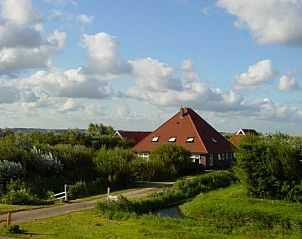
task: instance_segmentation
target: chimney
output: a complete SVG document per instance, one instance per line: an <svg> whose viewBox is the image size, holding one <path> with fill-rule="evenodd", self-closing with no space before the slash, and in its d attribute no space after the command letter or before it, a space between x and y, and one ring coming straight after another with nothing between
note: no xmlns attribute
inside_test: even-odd
<svg viewBox="0 0 302 239"><path fill-rule="evenodd" d="M183 107L181 107L180 110L180 118L182 118L183 117L185 112L185 108Z"/></svg>

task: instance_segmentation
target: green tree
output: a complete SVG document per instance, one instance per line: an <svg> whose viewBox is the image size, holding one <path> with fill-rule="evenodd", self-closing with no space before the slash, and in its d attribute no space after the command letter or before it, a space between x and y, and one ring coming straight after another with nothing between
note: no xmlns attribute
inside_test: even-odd
<svg viewBox="0 0 302 239"><path fill-rule="evenodd" d="M170 175L173 177L180 175L184 175L190 172L194 171L194 165L191 160L190 158L191 154L190 151L189 151L182 147L176 144L170 143L166 143L168 144L162 144L157 147L150 152L150 156L149 158L150 162L154 161L155 162L163 162L165 166L169 169Z"/></svg>

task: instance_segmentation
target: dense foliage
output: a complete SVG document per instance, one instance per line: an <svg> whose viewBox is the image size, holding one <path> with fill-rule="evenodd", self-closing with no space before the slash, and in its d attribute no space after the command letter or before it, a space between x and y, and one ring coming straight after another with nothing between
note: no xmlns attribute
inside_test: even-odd
<svg viewBox="0 0 302 239"><path fill-rule="evenodd" d="M235 171L241 182L245 184L249 193L257 197L279 199L283 199L302 202L302 139L292 138L279 134L263 137L248 137L245 141L241 143L236 153L236 160Z"/></svg>
<svg viewBox="0 0 302 239"><path fill-rule="evenodd" d="M155 148L150 152L150 156L149 158L150 164L154 164L150 167L154 167L153 165L159 164L159 168L163 168L161 169L166 171L161 173L169 178L172 178L179 175L185 175L189 173L195 172L202 169L200 165L193 164L190 158L191 152L180 146L176 144L170 143L162 144Z"/></svg>
<svg viewBox="0 0 302 239"><path fill-rule="evenodd" d="M54 131L43 131L13 132L9 130L0 130L0 198L7 203L30 204L41 204L53 201L52 195L63 190L64 184L68 185L69 198L72 199L105 192L108 186L114 189L129 187L138 180L153 180L169 179L192 171L192 164L189 152L176 145L163 145L153 151L150 161L139 160L129 148L133 143L115 136L113 128L102 124L90 124L87 130L73 129ZM19 187L15 187L19 183Z"/></svg>

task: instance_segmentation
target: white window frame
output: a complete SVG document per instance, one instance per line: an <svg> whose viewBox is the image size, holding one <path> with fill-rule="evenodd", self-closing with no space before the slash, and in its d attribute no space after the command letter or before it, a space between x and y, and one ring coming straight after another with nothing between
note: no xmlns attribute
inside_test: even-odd
<svg viewBox="0 0 302 239"><path fill-rule="evenodd" d="M199 154L192 154L190 157L190 158L194 164L197 159L200 165L201 163L201 155Z"/></svg>
<svg viewBox="0 0 302 239"><path fill-rule="evenodd" d="M169 142L176 142L176 137L170 137L168 141Z"/></svg>
<svg viewBox="0 0 302 239"><path fill-rule="evenodd" d="M211 137L212 142L217 143L218 142L215 138Z"/></svg>
<svg viewBox="0 0 302 239"><path fill-rule="evenodd" d="M138 158L148 161L149 159L149 153L147 152L138 152Z"/></svg>
<svg viewBox="0 0 302 239"><path fill-rule="evenodd" d="M159 136L154 136L151 141L152 142L158 142L159 138Z"/></svg>
<svg viewBox="0 0 302 239"><path fill-rule="evenodd" d="M194 137L187 137L186 143L194 143Z"/></svg>

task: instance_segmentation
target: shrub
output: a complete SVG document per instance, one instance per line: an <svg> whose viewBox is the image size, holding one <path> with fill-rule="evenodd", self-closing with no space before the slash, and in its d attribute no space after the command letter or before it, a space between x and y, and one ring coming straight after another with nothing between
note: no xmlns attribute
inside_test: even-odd
<svg viewBox="0 0 302 239"><path fill-rule="evenodd" d="M302 179L302 142L292 139L284 135L278 134L265 137L249 137L242 143L240 145L236 153L236 162L234 171L239 179L246 187L249 193L257 197L279 199L285 199L295 201L302 201L301 195L302 191L301 185Z"/></svg>
<svg viewBox="0 0 302 239"><path fill-rule="evenodd" d="M67 191L68 193L68 198L71 199L81 198L89 195L88 190L88 189L85 182L77 182L76 184L72 185L69 186Z"/></svg>
<svg viewBox="0 0 302 239"><path fill-rule="evenodd" d="M9 182L11 180L21 179L25 176L25 172L26 172L22 165L19 163L12 162L5 160L1 161L0 162L0 182L2 186L2 187L1 191L4 192L6 191L6 186Z"/></svg>
<svg viewBox="0 0 302 239"><path fill-rule="evenodd" d="M154 162L162 162L164 166L162 166L170 172L168 173L169 177L175 177L179 175L185 175L189 173L196 172L197 169L195 164L190 160L191 153L187 150L180 146L172 143L168 143L166 144L162 144L157 147L150 152L149 162ZM201 172L202 168L200 168Z"/></svg>
<svg viewBox="0 0 302 239"><path fill-rule="evenodd" d="M127 186L135 181L135 174L130 162L134 159L134 155L132 151L124 149L118 148L106 150L103 146L97 153L96 157L94 159L95 166L97 169L99 176L106 179L108 184L105 186L118 187L123 187Z"/></svg>
<svg viewBox="0 0 302 239"><path fill-rule="evenodd" d="M20 226L17 224L11 224L13 225L9 225L8 230L9 233L16 234L21 232Z"/></svg>

